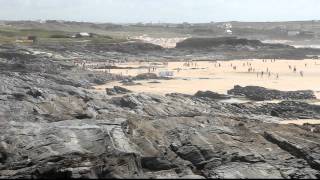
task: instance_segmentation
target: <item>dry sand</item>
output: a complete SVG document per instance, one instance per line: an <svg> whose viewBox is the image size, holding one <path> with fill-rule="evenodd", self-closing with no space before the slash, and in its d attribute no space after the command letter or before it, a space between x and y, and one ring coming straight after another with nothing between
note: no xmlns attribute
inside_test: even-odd
<svg viewBox="0 0 320 180"><path fill-rule="evenodd" d="M308 60L277 60L274 62L268 59L266 63L261 60L244 60L222 61L212 62L214 61L202 61L194 62L188 67L183 65L187 62L169 62L167 66L160 64L154 72L158 74L161 71L174 71L174 75L172 80L157 80L161 83L148 83L153 80L138 81L143 85L131 86L125 86L129 89L138 92L149 92L159 94L163 94L175 92L189 94L193 94L200 90L209 90L221 93L225 93L235 85L239 85L244 86L253 85L286 91L293 90L305 90L309 89L314 91L319 99L320 97L320 60ZM139 69L112 69L111 73L135 76L135 75L148 72L148 68L141 68ZM117 66L124 67L130 67L153 66L148 63L131 62L129 63L116 64ZM118 82L113 82L105 85L95 86L96 90L100 90L104 91L105 88L117 85L122 85ZM250 67L256 71L254 72L247 72ZM265 71L263 77L261 77L261 71ZM293 72L294 67L296 67L297 72ZM300 74L301 70L303 73L303 78ZM235 71L232 66L237 66ZM269 77L267 70L271 72ZM180 71L176 70L181 67ZM290 64L291 69L288 68ZM280 77L278 79L276 74Z"/></svg>
<svg viewBox="0 0 320 180"><path fill-rule="evenodd" d="M290 124L303 125L304 123L315 124L320 124L320 120L318 119L298 119L296 120L290 120L280 121L280 124Z"/></svg>

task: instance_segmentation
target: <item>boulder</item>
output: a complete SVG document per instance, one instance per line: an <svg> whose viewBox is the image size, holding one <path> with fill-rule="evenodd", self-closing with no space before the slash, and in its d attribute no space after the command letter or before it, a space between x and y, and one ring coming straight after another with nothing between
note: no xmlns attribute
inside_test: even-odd
<svg viewBox="0 0 320 180"><path fill-rule="evenodd" d="M185 145L187 146L184 146L180 147L176 153L183 159L190 161L192 164L197 165L204 161L206 161L205 160L201 153L199 149L195 146Z"/></svg>
<svg viewBox="0 0 320 180"><path fill-rule="evenodd" d="M106 88L106 93L109 95L123 94L130 93L131 91L125 88L119 86L115 86L112 88Z"/></svg>
<svg viewBox="0 0 320 180"><path fill-rule="evenodd" d="M213 99L218 99L216 100L223 99L230 99L230 96L222 94L216 93L217 92L207 91L199 91L193 96L198 97L203 97Z"/></svg>
<svg viewBox="0 0 320 180"><path fill-rule="evenodd" d="M263 87L255 86L250 86L242 87L238 85L235 85L233 89L229 90L228 89L228 94L243 96L244 96L252 100L258 101L271 100L278 99L283 100L281 99L292 100L312 99L316 99L316 96L315 96L313 91L309 90L289 91L281 91L272 89L268 89Z"/></svg>
<svg viewBox="0 0 320 180"><path fill-rule="evenodd" d="M136 80L141 80L154 79L158 79L158 78L157 74L153 73L141 73L143 74L139 74L133 78Z"/></svg>
<svg viewBox="0 0 320 180"><path fill-rule="evenodd" d="M175 167L176 166L169 161L160 157L142 157L141 159L141 163L142 167L147 169L156 171L163 170L167 170L171 169Z"/></svg>
<svg viewBox="0 0 320 180"><path fill-rule="evenodd" d="M320 158L319 154L314 152L314 151L318 151L320 149L319 146L315 147L312 149L306 148L294 142L292 142L281 136L273 132L269 132L267 131L265 132L264 133L264 137L271 142L276 144L281 148L292 154L294 156L298 158L302 158L306 160L310 166L317 170L320 170Z"/></svg>
<svg viewBox="0 0 320 180"><path fill-rule="evenodd" d="M158 84L162 82L156 81L149 81L151 82L147 82L153 84Z"/></svg>
<svg viewBox="0 0 320 180"><path fill-rule="evenodd" d="M121 81L122 84L126 86L132 86L137 85L141 85L141 83L137 83L135 82L131 79L125 79Z"/></svg>
<svg viewBox="0 0 320 180"><path fill-rule="evenodd" d="M141 106L142 104L136 97L132 96L129 95L129 96L122 97L120 100L120 105L123 107L128 107L132 109L136 108L137 106Z"/></svg>
<svg viewBox="0 0 320 180"><path fill-rule="evenodd" d="M41 90L33 88L31 89L27 92L27 94L33 96L31 97L37 98L41 96L42 96L42 94Z"/></svg>

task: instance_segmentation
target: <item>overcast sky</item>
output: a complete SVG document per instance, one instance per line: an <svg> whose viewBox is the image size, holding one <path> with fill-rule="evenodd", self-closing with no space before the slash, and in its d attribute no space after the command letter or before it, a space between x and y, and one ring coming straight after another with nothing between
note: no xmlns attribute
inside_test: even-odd
<svg viewBox="0 0 320 180"><path fill-rule="evenodd" d="M184 22L239 21L282 21L305 20L320 20L320 0L0 0L0 20L26 20L49 19L101 22L127 23L144 22Z"/></svg>

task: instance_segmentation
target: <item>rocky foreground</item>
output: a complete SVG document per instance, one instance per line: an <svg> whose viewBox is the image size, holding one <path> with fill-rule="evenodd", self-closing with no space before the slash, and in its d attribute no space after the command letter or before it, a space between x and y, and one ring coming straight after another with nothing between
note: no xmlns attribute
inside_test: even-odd
<svg viewBox="0 0 320 180"><path fill-rule="evenodd" d="M118 87L108 90L110 95L93 91L89 86L120 78L109 74L80 71L72 63L50 59L45 59L34 56L18 56L5 50L1 53L0 90L0 178L320 178L320 125L281 125L277 122L288 119L307 118L320 119L320 106L313 105L289 99L280 103L248 103L238 104L223 103L218 100L230 97L211 92L200 92L193 96L181 94L168 94L164 96L142 93L133 93Z"/></svg>

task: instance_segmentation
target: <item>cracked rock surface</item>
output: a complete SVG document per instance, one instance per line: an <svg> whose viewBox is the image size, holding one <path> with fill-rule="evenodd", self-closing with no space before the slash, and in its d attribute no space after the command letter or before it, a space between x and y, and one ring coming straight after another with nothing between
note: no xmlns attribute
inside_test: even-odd
<svg viewBox="0 0 320 180"><path fill-rule="evenodd" d="M95 92L87 87L94 83L93 77L103 81L112 80L114 76L97 73L88 77L86 71L75 73L72 63L50 59L44 60L37 57L21 57L14 60L1 58L2 67L8 66L0 70L0 178L157 178L320 178L320 127L316 125L306 125L302 126L278 124L278 122L286 119L304 117L320 118L320 107L292 100L274 104L258 104L252 103L234 104L218 102L217 98L225 98L225 96L208 92L193 96L175 93L162 96L145 93L133 93L129 92L115 96ZM24 58L30 59L21 65ZM55 70L51 66L63 68Z"/></svg>

